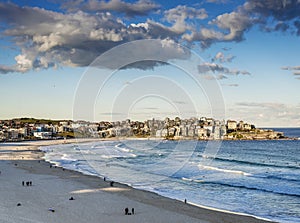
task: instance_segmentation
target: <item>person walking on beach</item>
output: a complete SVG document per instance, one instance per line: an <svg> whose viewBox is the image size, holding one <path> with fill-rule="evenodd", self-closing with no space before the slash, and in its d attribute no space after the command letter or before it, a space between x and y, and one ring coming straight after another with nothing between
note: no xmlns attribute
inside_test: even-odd
<svg viewBox="0 0 300 223"><path fill-rule="evenodd" d="M48 210L52 212L56 212L55 211L54 209L50 207Z"/></svg>

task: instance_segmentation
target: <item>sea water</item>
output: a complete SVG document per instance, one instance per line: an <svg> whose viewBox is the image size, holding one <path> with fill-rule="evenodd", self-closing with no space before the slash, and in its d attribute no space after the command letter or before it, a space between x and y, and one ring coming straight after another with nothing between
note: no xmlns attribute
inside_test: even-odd
<svg viewBox="0 0 300 223"><path fill-rule="evenodd" d="M251 215L280 222L300 222L300 140L272 140L250 141L218 141L214 142L198 141L135 140L101 141L83 144L68 144L43 147L45 154L45 159L62 167L124 183L136 188L151 191L164 196L180 200L186 200L191 203L214 208ZM285 135L300 138L300 129L278 129L285 132Z"/></svg>

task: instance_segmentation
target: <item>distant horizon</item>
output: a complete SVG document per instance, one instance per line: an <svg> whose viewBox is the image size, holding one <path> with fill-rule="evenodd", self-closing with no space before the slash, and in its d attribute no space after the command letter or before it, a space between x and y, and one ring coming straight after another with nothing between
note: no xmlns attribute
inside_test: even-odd
<svg viewBox="0 0 300 223"><path fill-rule="evenodd" d="M60 121L75 121L72 119L67 119L61 118L63 119L49 118L45 118L27 117L18 117L16 118L5 118L7 119L0 118L0 121L18 119L32 119L41 120ZM248 122L246 123L252 124L257 128L300 128L300 126L260 126L255 124L248 120L238 120L233 118L231 119L225 119L225 121L229 120L233 120L238 122L241 121ZM106 122L110 122L125 121L126 119L122 120L114 120L116 121L106 120L91 121L85 120L74 120L77 121L85 121L93 123L102 122L102 121ZM129 119L132 121L137 121L141 122L149 120L153 120L152 119L148 119L140 120L128 118ZM161 119L154 119L157 120L163 121L165 119L163 118ZM189 117L191 118L184 118L185 120L187 119L194 118L195 117ZM167 117L170 118L172 120L176 119L175 118ZM213 117L205 117L208 118L212 118L214 119ZM199 119L201 117L197 118L196 116L195 118ZM178 117L181 119L183 118ZM219 119L215 119L216 120L218 120ZM221 120L219 120L219 121L223 121ZM203 117L205 116L200 116ZM167 118L166 116L165 118Z"/></svg>

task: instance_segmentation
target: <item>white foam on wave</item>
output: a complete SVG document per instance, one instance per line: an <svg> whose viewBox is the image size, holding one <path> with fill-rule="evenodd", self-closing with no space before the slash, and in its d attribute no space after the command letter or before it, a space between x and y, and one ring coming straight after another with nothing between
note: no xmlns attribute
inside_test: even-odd
<svg viewBox="0 0 300 223"><path fill-rule="evenodd" d="M95 155L95 153L93 151L89 150L80 150L80 153L83 154Z"/></svg>
<svg viewBox="0 0 300 223"><path fill-rule="evenodd" d="M132 152L132 150L125 148L118 148L123 152Z"/></svg>
<svg viewBox="0 0 300 223"><path fill-rule="evenodd" d="M214 159L215 157L210 156L206 155L201 155L202 158L209 159Z"/></svg>
<svg viewBox="0 0 300 223"><path fill-rule="evenodd" d="M199 163L198 167L201 169L211 170L221 172L229 173L233 174L237 174L246 176L250 176L253 174L248 173L238 170L234 170L224 169L216 167L210 166L200 165Z"/></svg>
<svg viewBox="0 0 300 223"><path fill-rule="evenodd" d="M238 215L243 216L253 217L254 218L265 221L274 222L270 219L266 218L253 215L239 212L230 211L223 209L216 208L202 205L191 202L189 202L189 204L202 208L209 210L210 210L226 213Z"/></svg>
<svg viewBox="0 0 300 223"><path fill-rule="evenodd" d="M124 158L133 157L133 158L137 156L134 154L128 154L124 155L118 154L110 154L108 155L101 155L100 157L105 159L120 158Z"/></svg>
<svg viewBox="0 0 300 223"><path fill-rule="evenodd" d="M132 150L129 150L131 149L121 147L122 143L120 143L116 145L115 144L115 148L121 151L126 152L132 152Z"/></svg>
<svg viewBox="0 0 300 223"><path fill-rule="evenodd" d="M61 154L61 159L64 160L70 161L73 162L71 161L75 162L79 160L73 158L67 154L63 153L65 154Z"/></svg>
<svg viewBox="0 0 300 223"><path fill-rule="evenodd" d="M182 180L190 182L202 183L205 182L204 180L194 179L182 177Z"/></svg>
<svg viewBox="0 0 300 223"><path fill-rule="evenodd" d="M193 180L193 179L182 177L182 180L187 181L188 181L192 182Z"/></svg>

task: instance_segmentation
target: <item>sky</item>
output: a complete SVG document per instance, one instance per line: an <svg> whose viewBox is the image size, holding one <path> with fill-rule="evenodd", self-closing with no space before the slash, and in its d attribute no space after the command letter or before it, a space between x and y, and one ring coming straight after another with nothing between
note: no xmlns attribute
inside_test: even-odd
<svg viewBox="0 0 300 223"><path fill-rule="evenodd" d="M184 118L205 116L220 119L244 120L259 127L300 127L300 121L300 59L300 0L204 0L200 1L113 0L46 0L42 1L26 0L0 1L0 119L27 117L59 119L85 119L93 121L130 119L135 120L174 118L178 116Z"/></svg>

